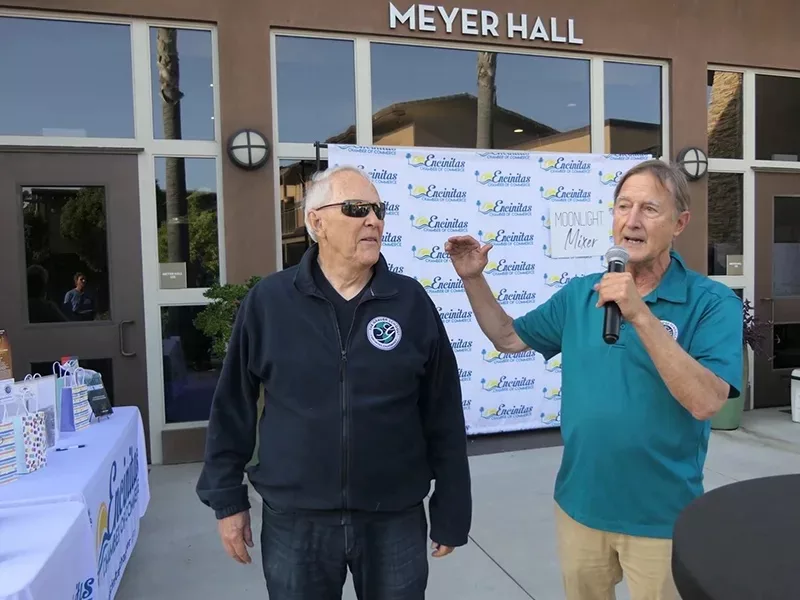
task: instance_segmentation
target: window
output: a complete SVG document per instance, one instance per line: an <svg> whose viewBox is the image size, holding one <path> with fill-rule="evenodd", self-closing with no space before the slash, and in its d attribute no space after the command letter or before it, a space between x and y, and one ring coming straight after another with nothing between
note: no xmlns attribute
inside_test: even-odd
<svg viewBox="0 0 800 600"><path fill-rule="evenodd" d="M782 197L774 197L774 214L772 260L773 268L773 296L779 298L800 296L800 197Z"/></svg>
<svg viewBox="0 0 800 600"><path fill-rule="evenodd" d="M134 138L133 88L130 27L126 25L105 24L7 17L0 17L0 112L0 135L100 138Z"/></svg>
<svg viewBox="0 0 800 600"><path fill-rule="evenodd" d="M155 139L184 140L215 140L212 46L211 32L163 27L151 27L150 32L151 80L154 133Z"/></svg>
<svg viewBox="0 0 800 600"><path fill-rule="evenodd" d="M708 154L710 158L743 159L743 73L718 71L710 70L708 74L707 97L707 114Z"/></svg>
<svg viewBox="0 0 800 600"><path fill-rule="evenodd" d="M760 75L756 75L755 81L756 139L756 160L796 161L800 160L800 78Z"/></svg>
<svg viewBox="0 0 800 600"><path fill-rule="evenodd" d="M663 153L662 122L662 105L661 66L651 65L605 62L604 67L605 131L605 146L606 152L618 154L638 154L647 153L659 158Z"/></svg>
<svg viewBox="0 0 800 600"><path fill-rule="evenodd" d="M216 158L198 158L156 157L155 162L159 261L161 270L159 286L163 289L204 288L219 282L220 265L217 202Z"/></svg>
<svg viewBox="0 0 800 600"><path fill-rule="evenodd" d="M557 58L392 44L372 43L371 48L372 123L374 144L383 145L567 151L589 151L591 146L589 129L590 99L589 61ZM414 66L412 79L396 76L409 65Z"/></svg>
<svg viewBox="0 0 800 600"><path fill-rule="evenodd" d="M278 135L279 142L310 143L317 141L336 141L340 143L355 143L355 88L354 43L350 41L284 36L277 36L276 43Z"/></svg>
<svg viewBox="0 0 800 600"><path fill-rule="evenodd" d="M708 274L713 276L736 275L743 275L743 235L744 231L743 214L743 175L739 173L709 173L708 178Z"/></svg>
<svg viewBox="0 0 800 600"><path fill-rule="evenodd" d="M316 160L280 160L280 184L283 269L299 263L310 242L306 235L303 200L305 195L306 185L316 171ZM320 169L324 170L328 166L327 161L321 161Z"/></svg>

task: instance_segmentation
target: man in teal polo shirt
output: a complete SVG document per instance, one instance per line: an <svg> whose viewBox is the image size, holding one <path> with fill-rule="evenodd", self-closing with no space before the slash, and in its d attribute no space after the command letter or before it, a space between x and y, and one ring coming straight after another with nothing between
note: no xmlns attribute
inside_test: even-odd
<svg viewBox="0 0 800 600"><path fill-rule="evenodd" d="M613 600L615 587L625 573L633 600L678 599L671 574L671 533L677 517L684 507L703 492L703 473L712 416L742 387L742 302L728 287L688 269L671 245L690 221L688 182L679 170L658 160L641 163L623 175L614 193L613 240L631 255L625 272L590 275L573 279L541 306L513 320L496 301L482 273L491 247L468 236L452 237L445 246L462 281L480 327L499 352L514 353L533 348L547 359L562 353L562 433L565 449L555 486L557 538L567 600ZM610 346L602 340L604 304L616 301L623 319L618 342Z"/></svg>

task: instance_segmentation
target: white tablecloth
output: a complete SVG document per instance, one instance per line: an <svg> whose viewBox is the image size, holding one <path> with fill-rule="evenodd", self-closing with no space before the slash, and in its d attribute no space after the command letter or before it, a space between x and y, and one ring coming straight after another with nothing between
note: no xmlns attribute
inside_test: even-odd
<svg viewBox="0 0 800 600"><path fill-rule="evenodd" d="M95 598L97 576L93 541L88 517L84 504L79 502L67 502L51 506L45 505L0 509L0 600L86 600Z"/></svg>
<svg viewBox="0 0 800 600"><path fill-rule="evenodd" d="M30 474L21 475L17 481L0 487L0 508L18 507L75 501L83 503L89 515L95 548L98 577L97 600L113 600L138 535L140 518L144 515L149 501L146 451L143 426L139 411L134 407L117 407L111 416L94 422L86 429L80 432L62 434L57 447L61 448L81 444L86 447L59 452L54 449L49 450L47 467Z"/></svg>

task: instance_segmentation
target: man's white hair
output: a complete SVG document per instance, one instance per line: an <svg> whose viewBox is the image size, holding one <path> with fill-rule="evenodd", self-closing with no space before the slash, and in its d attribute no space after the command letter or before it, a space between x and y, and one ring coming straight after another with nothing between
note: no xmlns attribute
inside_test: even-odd
<svg viewBox="0 0 800 600"><path fill-rule="evenodd" d="M312 177L307 189L304 200L304 219L307 232L313 241L317 241L316 234L311 227L309 217L310 211L330 203L332 192L332 178L338 174L349 172L356 174L362 177L372 185L372 181L364 171L355 166L349 165L340 165L315 173Z"/></svg>

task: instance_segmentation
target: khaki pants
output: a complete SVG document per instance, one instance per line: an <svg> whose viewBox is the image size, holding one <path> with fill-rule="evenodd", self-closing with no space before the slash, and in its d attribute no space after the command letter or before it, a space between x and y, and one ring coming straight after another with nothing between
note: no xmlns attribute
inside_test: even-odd
<svg viewBox="0 0 800 600"><path fill-rule="evenodd" d="M615 587L622 579L624 574L629 588L631 600L680 600L673 581L671 567L672 540L631 536L591 529L575 521L556 504L556 529L559 554L567 600L616 600Z"/></svg>

